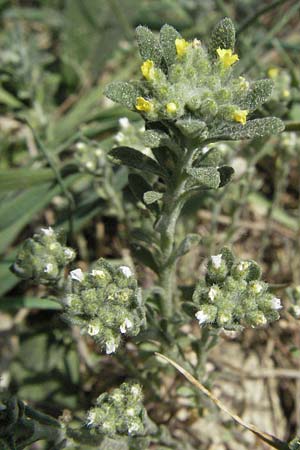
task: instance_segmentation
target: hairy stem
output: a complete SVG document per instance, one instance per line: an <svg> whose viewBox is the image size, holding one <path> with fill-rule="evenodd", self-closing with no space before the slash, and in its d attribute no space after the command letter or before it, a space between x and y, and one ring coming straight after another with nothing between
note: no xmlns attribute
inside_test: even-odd
<svg viewBox="0 0 300 450"><path fill-rule="evenodd" d="M170 185L164 197L164 202L162 211L162 215L157 225L157 229L160 234L160 246L163 257L161 264L161 269L159 277L159 282L164 291L164 297L161 306L162 314L166 317L172 317L175 308L174 293L176 284L175 281L176 259L172 258L172 254L175 246L176 227L184 202L181 197L185 190L186 179L185 172L186 168L190 167L196 150L195 145L190 145L185 148L181 158L178 159Z"/></svg>

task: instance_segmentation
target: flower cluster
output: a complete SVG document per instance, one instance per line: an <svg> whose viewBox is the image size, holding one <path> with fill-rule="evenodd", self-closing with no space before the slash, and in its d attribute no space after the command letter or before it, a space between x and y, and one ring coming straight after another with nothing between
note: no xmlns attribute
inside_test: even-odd
<svg viewBox="0 0 300 450"><path fill-rule="evenodd" d="M87 426L100 433L110 436L118 435L141 436L145 434L145 429L146 413L142 402L143 398L140 384L124 382L119 388L113 390L112 394L104 393L97 398L96 406L89 411L87 417Z"/></svg>
<svg viewBox="0 0 300 450"><path fill-rule="evenodd" d="M269 322L279 319L279 311L282 307L280 299L268 292L268 285L260 280L260 268L253 260L245 260L237 261L229 249L223 248L220 254L210 257L208 263L205 281L200 281L196 287L193 296L193 301L197 310L195 315L200 325L209 324L215 327L222 327L228 330L238 330L244 327L255 327L264 325Z"/></svg>
<svg viewBox="0 0 300 450"><path fill-rule="evenodd" d="M289 311L296 319L300 319L300 286L293 286L295 287L290 287L287 289L287 293L291 304L289 310Z"/></svg>
<svg viewBox="0 0 300 450"><path fill-rule="evenodd" d="M238 63L239 57L234 51L235 37L235 29L230 19L226 18L217 26L212 35L208 50L199 40L187 41L172 27L168 25L161 27L159 43L153 34L145 27L137 27L137 38L143 62L140 69L143 80L130 83L115 82L106 89L106 95L113 100L141 113L147 121L171 121L183 132L193 133L193 137L207 137L210 131L226 125L234 124L243 127L246 123L251 112L267 100L271 94L273 82L269 79L261 80L257 82L251 83L243 77L234 75L234 66Z"/></svg>
<svg viewBox="0 0 300 450"><path fill-rule="evenodd" d="M94 175L102 175L106 164L106 158L105 151L99 147L94 146L85 142L78 142L76 145L76 159L79 165L81 170L90 173Z"/></svg>
<svg viewBox="0 0 300 450"><path fill-rule="evenodd" d="M145 321L145 313L140 291L137 286L137 282L130 268L126 266L120 266L116 268L103 259L99 259L91 272L85 273L79 268L70 272L69 283L66 294L62 301L66 308L65 317L69 322L80 327L82 332L91 336L105 348L107 354L114 353L120 344L121 335L136 336L139 332Z"/></svg>
<svg viewBox="0 0 300 450"><path fill-rule="evenodd" d="M31 279L37 283L42 283L46 284L55 282L62 276L65 266L75 259L76 254L74 250L63 245L63 234L54 231L51 227L47 228L42 228L39 233L34 234L33 238L26 239L16 258L16 260L11 269L17 276L23 279Z"/></svg>
<svg viewBox="0 0 300 450"><path fill-rule="evenodd" d="M136 122L130 122L127 117L123 117L119 119L119 132L116 134L115 139L117 145L128 146L144 152L150 152L150 149L145 148L143 137L145 130L144 123L140 120Z"/></svg>

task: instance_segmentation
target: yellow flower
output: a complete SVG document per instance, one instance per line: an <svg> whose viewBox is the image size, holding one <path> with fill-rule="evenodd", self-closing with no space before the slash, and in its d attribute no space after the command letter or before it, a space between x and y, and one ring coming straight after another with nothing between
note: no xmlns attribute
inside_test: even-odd
<svg viewBox="0 0 300 450"><path fill-rule="evenodd" d="M136 102L136 108L138 111L149 112L153 110L153 103L149 101L142 97L137 97Z"/></svg>
<svg viewBox="0 0 300 450"><path fill-rule="evenodd" d="M177 105L173 102L171 102L166 105L166 109L168 113L168 114L172 114L176 113L177 109Z"/></svg>
<svg viewBox="0 0 300 450"><path fill-rule="evenodd" d="M249 112L248 110L236 110L233 115L233 120L242 124L243 125L245 125L247 120L247 116Z"/></svg>
<svg viewBox="0 0 300 450"><path fill-rule="evenodd" d="M152 60L148 59L141 65L141 71L145 79L148 80L148 81L153 79L154 77L154 63Z"/></svg>
<svg viewBox="0 0 300 450"><path fill-rule="evenodd" d="M287 98L288 97L290 96L290 91L288 89L284 89L282 92L283 97Z"/></svg>
<svg viewBox="0 0 300 450"><path fill-rule="evenodd" d="M270 68L268 71L268 76L273 79L277 78L277 77L279 73L279 68L277 67L272 67L274 68Z"/></svg>
<svg viewBox="0 0 300 450"><path fill-rule="evenodd" d="M229 67L239 60L239 58L237 54L232 54L232 50L230 49L221 49L220 47L216 50L220 60L224 67Z"/></svg>
<svg viewBox="0 0 300 450"><path fill-rule="evenodd" d="M178 56L181 57L185 55L188 47L190 44L185 39L181 38L177 38L175 41L176 51Z"/></svg>

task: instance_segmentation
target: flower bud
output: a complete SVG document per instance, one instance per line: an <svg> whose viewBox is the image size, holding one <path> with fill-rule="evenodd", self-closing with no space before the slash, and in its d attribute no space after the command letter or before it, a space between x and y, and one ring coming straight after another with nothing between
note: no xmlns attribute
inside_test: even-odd
<svg viewBox="0 0 300 450"><path fill-rule="evenodd" d="M64 269L69 263L75 259L76 254L74 250L64 246L62 236L50 227L48 228L43 228L31 238L27 239L24 243L16 258L16 260L11 269L18 277L25 279L30 279L37 283L49 284L50 283L56 283L63 274Z"/></svg>

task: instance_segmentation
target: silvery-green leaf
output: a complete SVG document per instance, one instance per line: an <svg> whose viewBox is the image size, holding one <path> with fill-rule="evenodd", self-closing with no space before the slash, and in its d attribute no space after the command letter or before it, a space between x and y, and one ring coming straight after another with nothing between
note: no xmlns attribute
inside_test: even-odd
<svg viewBox="0 0 300 450"><path fill-rule="evenodd" d="M191 178L192 178L193 186L195 183L201 187L216 189L219 187L220 183L220 174L217 168L211 167L201 167L197 168L188 168L186 171Z"/></svg>
<svg viewBox="0 0 300 450"><path fill-rule="evenodd" d="M223 18L217 25L213 31L211 37L209 44L209 53L212 58L216 58L217 54L216 53L217 48L225 49L229 49L233 50L235 43L235 28L233 23L230 18Z"/></svg>
<svg viewBox="0 0 300 450"><path fill-rule="evenodd" d="M192 247L199 245L201 238L198 234L192 233L186 236L179 245L177 249L176 250L176 256L177 258L184 255L190 251Z"/></svg>
<svg viewBox="0 0 300 450"><path fill-rule="evenodd" d="M162 51L158 40L152 32L146 27L142 26L138 26L136 29L137 40L139 48L140 53L143 60L152 60L155 64L159 66L161 62L162 56Z"/></svg>
<svg viewBox="0 0 300 450"><path fill-rule="evenodd" d="M113 101L122 105L130 109L135 109L136 100L140 93L138 87L128 82L117 81L112 83L107 86L104 93L107 97Z"/></svg>
<svg viewBox="0 0 300 450"><path fill-rule="evenodd" d="M193 119L180 119L176 121L176 125L182 133L183 134L187 137L192 138L196 138L202 135L203 131L206 130L206 123L199 120Z"/></svg>
<svg viewBox="0 0 300 450"><path fill-rule="evenodd" d="M181 38L181 36L179 32L173 27L167 24L166 24L161 28L160 33L160 42L163 53L164 58L168 66L169 66L174 63L174 62L176 58L176 52L175 41L177 38Z"/></svg>
<svg viewBox="0 0 300 450"><path fill-rule="evenodd" d="M151 173L163 177L167 175L160 166L151 158L145 155L139 151L129 147L118 147L111 150L109 154L111 156L118 162L132 168Z"/></svg>
<svg viewBox="0 0 300 450"><path fill-rule="evenodd" d="M156 148L162 145L171 139L169 137L165 132L158 130L146 130L143 134L142 138L145 145L146 146L152 148Z"/></svg>
<svg viewBox="0 0 300 450"><path fill-rule="evenodd" d="M263 79L252 83L250 89L242 100L240 104L241 108L251 110L255 110L259 106L264 103L268 100L272 93L273 85L273 81L269 79Z"/></svg>
<svg viewBox="0 0 300 450"><path fill-rule="evenodd" d="M256 119L248 121L245 125L235 124L224 126L218 129L211 132L209 139L214 140L232 140L249 139L274 134L278 134L284 130L284 124L279 118L271 117L266 118Z"/></svg>
<svg viewBox="0 0 300 450"><path fill-rule="evenodd" d="M164 194L154 191L151 190L144 193L143 198L144 202L148 205L150 205L156 202L162 198Z"/></svg>

